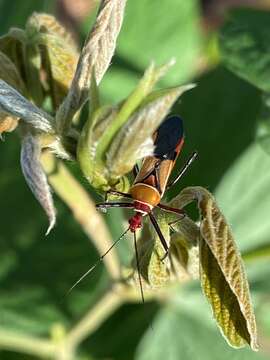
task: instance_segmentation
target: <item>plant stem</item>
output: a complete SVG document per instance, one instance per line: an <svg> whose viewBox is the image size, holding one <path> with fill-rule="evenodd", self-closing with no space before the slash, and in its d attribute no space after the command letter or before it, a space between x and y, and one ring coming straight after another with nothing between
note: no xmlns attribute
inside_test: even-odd
<svg viewBox="0 0 270 360"><path fill-rule="evenodd" d="M74 217L81 226L84 231L89 237L96 247L101 255L105 253L112 244L112 240L102 216L98 213L93 202L90 198L89 195L61 161L55 159L53 155L48 152L44 152L42 156L42 163L45 170L47 172L50 184L58 195L67 205L72 211ZM119 279L120 273L120 266L118 258L114 249L104 258L104 263L112 279Z"/></svg>
<svg viewBox="0 0 270 360"><path fill-rule="evenodd" d="M16 351L27 354L37 356L43 358L53 357L56 351L56 347L53 343L48 340L43 340L28 336L11 332L4 331L0 331L0 349L3 350Z"/></svg>
<svg viewBox="0 0 270 360"><path fill-rule="evenodd" d="M81 342L98 328L116 309L120 307L125 300L125 296L121 292L112 290L103 297L83 318L68 334L65 340L68 345L71 349L75 349Z"/></svg>

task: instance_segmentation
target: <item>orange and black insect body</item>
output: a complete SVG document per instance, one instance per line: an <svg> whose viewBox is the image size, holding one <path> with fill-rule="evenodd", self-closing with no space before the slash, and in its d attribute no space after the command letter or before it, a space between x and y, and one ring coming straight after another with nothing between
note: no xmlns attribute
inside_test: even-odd
<svg viewBox="0 0 270 360"><path fill-rule="evenodd" d="M170 116L164 121L153 136L155 149L153 155L149 156L144 159L140 170L134 169L136 177L133 184L130 189L129 193L123 193L112 190L108 193L117 194L132 199L133 203L123 202L107 202L95 205L97 209L105 209L115 207L129 208L134 209L135 213L129 220L129 230L134 233L138 229L142 227L142 217L148 216L158 235L164 248L166 257L168 250L168 246L166 241L152 212L153 208L158 207L166 211L173 212L179 214L183 214L182 210L169 207L160 203L165 191L177 182L181 178L197 155L195 151L181 170L176 178L170 184L168 181L178 156L184 143L184 138L183 123L180 117L176 116Z"/></svg>
<svg viewBox="0 0 270 360"><path fill-rule="evenodd" d="M197 153L193 153L172 183L168 181L176 160L182 148L184 141L183 123L180 117L176 116L171 116L164 121L153 136L155 148L153 155L145 158L142 163L141 169L134 168L135 179L129 193L124 193L112 190L107 193L116 194L131 199L132 202L106 202L95 205L97 209L104 209L116 207L133 209L135 213L129 220L129 227L110 247L84 275L70 288L69 292L80 282L96 268L96 267L110 251L123 237L129 230L133 233L136 258L138 272L142 299L144 303L142 282L140 274L138 251L136 241L136 230L142 227L142 220L144 216L149 216L151 222L157 233L165 251L164 258L168 253L168 245L156 220L152 212L156 206L164 210L178 214L183 215L183 210L169 207L160 203L165 191L178 182L196 157Z"/></svg>

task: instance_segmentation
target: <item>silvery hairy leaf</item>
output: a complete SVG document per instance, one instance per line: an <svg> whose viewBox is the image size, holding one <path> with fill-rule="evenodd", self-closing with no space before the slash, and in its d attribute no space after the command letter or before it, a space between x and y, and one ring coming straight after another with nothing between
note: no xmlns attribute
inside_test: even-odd
<svg viewBox="0 0 270 360"><path fill-rule="evenodd" d="M61 105L56 115L57 122L60 133L68 129L73 118L76 113L86 101L88 96L92 73L94 68L97 85L100 82L110 63L115 50L116 42L122 23L126 0L102 0L100 6L96 21L86 40L85 44L82 50L71 86L67 96Z"/></svg>
<svg viewBox="0 0 270 360"><path fill-rule="evenodd" d="M5 113L19 118L27 124L40 131L47 132L45 133L53 132L53 126L52 128L53 118L49 114L35 106L17 91L9 85L3 80L0 80L0 111Z"/></svg>
<svg viewBox="0 0 270 360"><path fill-rule="evenodd" d="M232 232L228 223L218 207L214 198L207 190L201 187L188 187L181 192L169 205L182 208L192 201L197 201L200 212L201 219L200 228L200 275L202 288L211 306L215 318L224 336L230 345L238 348L244 346L247 342L253 350L258 350L256 323L250 296L248 283L242 259L234 239Z"/></svg>
<svg viewBox="0 0 270 360"><path fill-rule="evenodd" d="M36 198L46 213L48 217L49 222L49 226L45 235L49 234L49 233L54 226L56 221L56 212L54 207L53 200L50 187L49 187L46 175L40 163L41 148L37 138L30 133L26 133L23 137L22 141L21 152L21 167L26 181L29 187Z"/></svg>

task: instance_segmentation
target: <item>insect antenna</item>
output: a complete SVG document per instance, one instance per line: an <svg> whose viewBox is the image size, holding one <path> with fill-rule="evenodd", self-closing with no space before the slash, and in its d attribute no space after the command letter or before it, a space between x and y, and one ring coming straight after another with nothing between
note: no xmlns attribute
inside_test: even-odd
<svg viewBox="0 0 270 360"><path fill-rule="evenodd" d="M82 280L87 276L102 262L104 258L113 248L126 234L129 230L129 228L127 228L121 235L109 248L89 269L76 281L68 291L65 296L69 295L69 294Z"/></svg>
<svg viewBox="0 0 270 360"><path fill-rule="evenodd" d="M167 185L166 190L170 189L172 186L176 184L179 180L186 172L195 159L197 158L198 154L195 150L188 159L186 163L180 171L176 178L170 183Z"/></svg>
<svg viewBox="0 0 270 360"><path fill-rule="evenodd" d="M142 280L140 271L139 256L137 245L136 236L136 232L133 232L134 236L134 243L135 253L136 263L138 275L140 290L142 302L143 304L145 303L144 292L143 294Z"/></svg>

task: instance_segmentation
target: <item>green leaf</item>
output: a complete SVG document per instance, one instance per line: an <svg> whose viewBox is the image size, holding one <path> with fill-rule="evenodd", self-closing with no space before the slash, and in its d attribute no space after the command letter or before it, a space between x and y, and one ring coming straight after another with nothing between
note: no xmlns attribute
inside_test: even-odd
<svg viewBox="0 0 270 360"><path fill-rule="evenodd" d="M137 0L135 1L128 1L126 11L124 23L119 39L117 49L117 55L132 67L141 71L154 59L156 63L161 64L166 62L171 58L175 58L177 63L173 71L166 76L166 82L172 83L172 81L177 83L186 81L195 70L197 65L198 53L200 45L199 12L198 1L194 0L187 1L183 0L161 0L157 3L150 0Z"/></svg>
<svg viewBox="0 0 270 360"><path fill-rule="evenodd" d="M254 351L258 350L256 324L249 292L249 288L242 260L229 225L213 197L206 189L199 187L187 187L170 203L174 207L181 208L193 201L197 201L201 216L200 229L201 236L200 241L200 277L203 290L211 305L216 320L229 344L234 347L241 347L248 343Z"/></svg>
<svg viewBox="0 0 270 360"><path fill-rule="evenodd" d="M151 136L167 113L172 105L184 90L190 88L190 86L162 90L150 94L154 86L160 77L164 75L171 63L160 67L150 66L142 79L130 95L125 101L114 107L105 106L98 109L93 113L91 112L80 137L78 149L78 157L83 173L94 188L98 190L105 191L115 185L120 191L127 191L129 186L129 180L123 176L131 170L135 163L141 156L140 151L141 144ZM94 86L90 92L90 97L94 99L96 90ZM143 124L147 125L147 130L141 126L143 120ZM130 134L134 141L131 147ZM145 119L150 116L151 124ZM137 131L138 127L142 128L140 132Z"/></svg>
<svg viewBox="0 0 270 360"><path fill-rule="evenodd" d="M30 94L34 93L32 96L35 96L34 90L40 83L39 75L42 63L49 89L49 95L52 99L55 112L66 96L76 69L78 58L78 51L71 34L52 16L45 14L40 14L34 13L29 19L26 25L26 34L28 39L28 43L25 50L27 54L25 64L27 72L27 79L32 77L32 82L29 83Z"/></svg>
<svg viewBox="0 0 270 360"><path fill-rule="evenodd" d="M82 171L86 178L92 186L96 189L100 189L104 191L108 190L110 187L108 181L107 173L105 165L102 159L98 158L96 153L96 149L98 142L104 133L107 127L114 119L116 115L116 109L111 107L102 107L93 113L84 126L80 136L77 151L77 157Z"/></svg>
<svg viewBox="0 0 270 360"><path fill-rule="evenodd" d="M107 285L108 279L106 271L102 265L87 279L76 288L66 297L66 293L73 283L96 261L98 254L95 247L76 222L70 210L56 196L56 206L59 217L55 228L45 239L44 232L47 225L47 221L39 205L28 188L19 167L19 159L20 149L18 141L8 141L0 143L1 157L0 161L1 175L0 183L1 203L0 262L0 275L1 285L0 294L1 332L12 331L19 335L49 337L55 325L69 329L103 294ZM18 354L14 359L19 359L23 356ZM0 357L2 360L2 353L0 349Z"/></svg>
<svg viewBox="0 0 270 360"><path fill-rule="evenodd" d="M266 91L270 91L270 31L269 27L270 17L270 12L262 11L251 9L241 9L232 11L220 32L220 47L223 60L226 66L237 75L248 81L262 90Z"/></svg>
<svg viewBox="0 0 270 360"><path fill-rule="evenodd" d="M225 360L229 359L238 360L244 359L246 360L267 359L262 355L256 354L251 351L246 349L237 351L229 348L223 340L213 328L209 318L205 317L203 313L205 310L205 304L196 297L194 293L189 293L181 291L178 296L183 298L179 304L168 305L163 308L155 319L152 324L153 329L149 329L144 335L138 347L137 353L135 357L136 360L162 360L165 358L168 360L182 359L203 360ZM185 305L189 299L190 303Z"/></svg>
<svg viewBox="0 0 270 360"><path fill-rule="evenodd" d="M24 85L18 72L15 66L9 58L5 54L0 51L0 78L23 94L25 91ZM10 132L14 130L17 126L18 122L18 118L15 116L11 116L4 112L0 112L0 137L3 132Z"/></svg>
<svg viewBox="0 0 270 360"><path fill-rule="evenodd" d="M270 158L258 144L251 144L237 160L233 166L226 173L216 190L216 197L219 204L228 220L232 225L234 235L242 250L247 251L270 242L270 224L268 216L269 212L270 200L269 183L270 185Z"/></svg>
<svg viewBox="0 0 270 360"><path fill-rule="evenodd" d="M101 139L96 151L97 151L97 158L105 158L105 153L112 140L116 135L123 125L127 122L129 118L132 114L141 104L147 95L151 92L158 81L161 77L165 75L172 63L171 62L159 67L155 67L153 63L149 67L145 72L143 77L139 83L133 91L121 106L113 122L111 123L106 132Z"/></svg>
<svg viewBox="0 0 270 360"><path fill-rule="evenodd" d="M154 150L154 146L152 136L171 109L174 103L184 91L189 90L192 85L188 85L169 89L164 89L160 91L154 92L145 99L138 110L133 113L133 114L127 122L121 129L112 142L106 155L109 172L112 178L119 178L133 169L137 161L152 154Z"/></svg>
<svg viewBox="0 0 270 360"><path fill-rule="evenodd" d="M267 153L270 154L270 98L268 93L263 93L262 96L262 107L259 115L257 121L257 134L256 132L258 142Z"/></svg>

